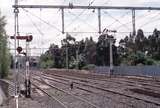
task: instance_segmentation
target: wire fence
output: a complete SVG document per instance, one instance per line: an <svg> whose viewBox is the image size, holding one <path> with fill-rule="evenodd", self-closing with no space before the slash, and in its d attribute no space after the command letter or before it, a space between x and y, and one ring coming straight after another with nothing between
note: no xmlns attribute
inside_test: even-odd
<svg viewBox="0 0 160 108"><path fill-rule="evenodd" d="M114 66L114 70L113 74L116 75L128 75L143 76L151 76L155 77L156 76L160 76L160 66ZM102 74L109 74L109 68L111 67L107 66L99 66L101 67L96 67L94 70L94 72Z"/></svg>

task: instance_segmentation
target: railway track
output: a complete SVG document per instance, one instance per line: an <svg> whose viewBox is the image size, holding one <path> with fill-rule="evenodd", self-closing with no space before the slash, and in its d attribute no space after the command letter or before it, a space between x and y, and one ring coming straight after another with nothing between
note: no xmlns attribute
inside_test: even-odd
<svg viewBox="0 0 160 108"><path fill-rule="evenodd" d="M41 91L49 97L50 97L50 99L54 100L52 101L56 101L64 108L68 108L67 105L66 105L58 99L48 92L46 91L48 90L45 90L39 86L38 87L39 84L32 81L32 85L37 88L37 89Z"/></svg>
<svg viewBox="0 0 160 108"><path fill-rule="evenodd" d="M91 81L89 80L94 81L98 81L96 80L101 81L105 81L109 82L108 81L121 84L126 83L124 84L128 83L129 86L135 86L135 82L140 85L145 86L154 87L159 88L160 86L160 81L158 80L156 80L150 77L147 77L147 80L146 77L142 77L142 76L137 78L136 76L134 77L130 77L126 76L122 77L116 77L115 80L113 80L111 81L109 76L103 75L98 75L98 77L101 76L103 76L101 80L101 78L96 78L95 79L95 75L93 75L94 77L84 77L85 74L81 75L80 74L80 78L76 77L71 77L69 76L73 76L69 74L67 75L62 75L66 78L71 78L77 80L81 80L83 79L85 81ZM52 76L52 74L56 76L61 76L61 75L54 72L54 73L50 70L46 70L48 71L47 74L51 74ZM79 74L78 72L77 74ZM92 74L90 75L92 76Z"/></svg>
<svg viewBox="0 0 160 108"><path fill-rule="evenodd" d="M83 98L77 96L67 91L53 85L49 83L47 83L49 82L42 78L33 78L31 79L35 80L39 82L43 82L41 83L44 84L50 87L51 87L51 88L64 93L71 96L76 99L83 102L89 104L87 105L92 107L90 108L100 108L100 107L89 101ZM63 103L62 100L61 103ZM69 106L68 108L70 108ZM33 81L32 80L32 82L33 82ZM59 101L60 101L60 100L59 99Z"/></svg>
<svg viewBox="0 0 160 108"><path fill-rule="evenodd" d="M137 97L130 95L125 94L114 90L103 88L93 85L85 83L84 84L84 80L83 82L78 81L79 82L75 81L75 78L74 79L68 78L68 82L70 80L74 80L75 85L76 84L80 84L84 86L88 86L96 89L108 92L119 95L127 97L133 99L143 101L146 103L154 104L155 105L160 106L160 103L158 102L153 101L146 99L138 97ZM59 80L63 80L66 81L67 80L66 76L64 80L64 76L61 76L61 79L59 75ZM55 76L51 78L57 79L55 77ZM77 81L77 77L76 79Z"/></svg>
<svg viewBox="0 0 160 108"><path fill-rule="evenodd" d="M117 102L119 106L121 105L122 106L123 105L123 107L121 107L119 108L123 108L125 106L127 106L127 108L134 108L134 106L126 103L127 102L121 102L117 100L115 100L107 96L105 96L101 94L94 92L96 91L85 89L87 88L82 87L78 87L78 85L75 87L78 89L86 92L93 95L93 94L97 96L97 94L99 98L100 96L107 99L114 101L114 102L111 103L116 103L117 105ZM50 83L55 82L60 83L62 87L62 83L64 88L64 86L65 86L69 87L69 83L66 81L62 82L62 81L51 78L43 77L40 78L43 79L44 82L48 84L46 85L48 85L59 90L63 92L65 92L67 91L59 88L58 88L52 84ZM107 108L105 107L109 108L106 106L100 107L95 105L90 102L92 100L89 100L83 97L81 98L80 99L81 95L79 95L78 98L79 99L83 101L88 103L97 108L103 108L103 107ZM66 92L70 94L71 95L75 95L70 93L70 92ZM77 99L77 94L75 94L76 96ZM48 79L47 80L47 81L44 80ZM94 98L92 97L91 97L92 99ZM70 91L69 89L68 91Z"/></svg>
<svg viewBox="0 0 160 108"><path fill-rule="evenodd" d="M100 81L107 82L111 82L116 83L121 86L125 84L125 86L136 87L134 86L139 87L140 87L145 90L150 90L151 93L151 91L154 92L159 92L160 85L160 81L156 80L155 80L152 78L148 77L147 76L147 80L146 77L138 77L139 78L135 77L118 77L111 80L109 79L112 79L106 76L106 79L98 79L99 83ZM96 85L95 81L98 81L96 80L91 78L85 79L87 78L82 78L72 77L67 75L63 75L63 77L68 78L74 79L76 80L80 80L88 82L91 81L89 82L94 82ZM61 77L62 76L57 74L53 73L55 74L51 73L55 76L57 76ZM149 81L148 79L149 78Z"/></svg>
<svg viewBox="0 0 160 108"><path fill-rule="evenodd" d="M82 82L92 83L101 85L102 86L106 87L108 86L104 83L108 82L106 83L111 82L115 84L113 85L117 84L116 86L118 87L124 85L127 87L132 87L131 88L134 86L135 87L139 87L137 88L141 87L141 89L149 91L148 90L150 91L148 92L153 92L153 96L155 92L155 94L159 93L160 89L159 90L160 86L160 85L153 83L149 82L151 83L147 82L138 81L131 79L131 81L128 77L127 79L123 78L113 78L115 79L111 78L113 79L110 78L98 80L98 83L97 82L97 80L93 79L79 78L71 76L63 75L64 78L66 78L74 80L78 80ZM62 75L54 74L53 73L54 77L56 76L59 77L62 77ZM125 88L127 89L129 88Z"/></svg>

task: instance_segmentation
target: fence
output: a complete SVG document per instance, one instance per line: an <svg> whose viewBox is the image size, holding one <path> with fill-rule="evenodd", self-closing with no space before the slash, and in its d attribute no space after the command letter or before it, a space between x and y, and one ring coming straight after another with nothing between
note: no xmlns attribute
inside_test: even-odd
<svg viewBox="0 0 160 108"><path fill-rule="evenodd" d="M113 74L118 75L129 75L144 76L160 76L160 66L114 66L114 70ZM109 66L99 66L101 67L96 67L94 71L97 73L105 74L109 74Z"/></svg>

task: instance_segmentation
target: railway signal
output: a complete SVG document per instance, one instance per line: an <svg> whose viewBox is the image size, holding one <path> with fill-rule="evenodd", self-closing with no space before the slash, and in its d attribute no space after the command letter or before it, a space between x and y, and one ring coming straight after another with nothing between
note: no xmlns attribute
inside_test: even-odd
<svg viewBox="0 0 160 108"><path fill-rule="evenodd" d="M28 99L30 97L31 93L31 84L30 79L29 64L30 64L29 61L28 51L29 47L29 42L31 42L33 38L33 36L31 35L27 35L29 36L16 36L16 39L21 40L26 40L26 52L22 52L22 47L17 47L17 52L20 54L24 54L26 57L26 65L25 80L25 88L26 92L25 90L25 95ZM12 36L9 38L14 39L15 39L15 36Z"/></svg>

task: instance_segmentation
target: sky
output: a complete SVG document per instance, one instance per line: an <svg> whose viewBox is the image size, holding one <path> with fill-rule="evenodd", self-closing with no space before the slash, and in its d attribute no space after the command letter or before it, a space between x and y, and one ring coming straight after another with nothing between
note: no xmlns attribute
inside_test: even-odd
<svg viewBox="0 0 160 108"><path fill-rule="evenodd" d="M19 18L19 29L20 35L24 35L31 34L33 35L33 40L30 44L30 48L37 48L31 51L31 55L39 55L45 52L49 46L53 43L60 45L63 38L65 38L65 34L61 34L61 11L58 9L20 9ZM97 10L88 10L81 9L77 10L71 9L67 9L69 10L65 10L64 17L65 15L65 32L68 32L74 37L78 40L84 39L88 37L92 36L95 41L97 41L99 35L98 33L98 27ZM99 6L137 6L156 7L160 6L160 0L19 0L19 4L26 5L68 5L69 3L73 3L73 5L83 5L88 6L86 5ZM102 24L102 29L107 28L113 30L118 30L114 37L117 39L117 43L122 38L123 38L131 32L132 32L132 17L131 10L101 10ZM160 12L158 11L144 10L146 11L136 11L136 30L140 28L144 30L146 36L148 36L155 28L160 29ZM0 0L0 6L1 14L5 16L7 21L6 30L9 36L14 36L14 17L12 5L14 4L14 0ZM14 48L13 40L9 40L9 47ZM23 47L25 47L25 41L21 41L20 44Z"/></svg>

